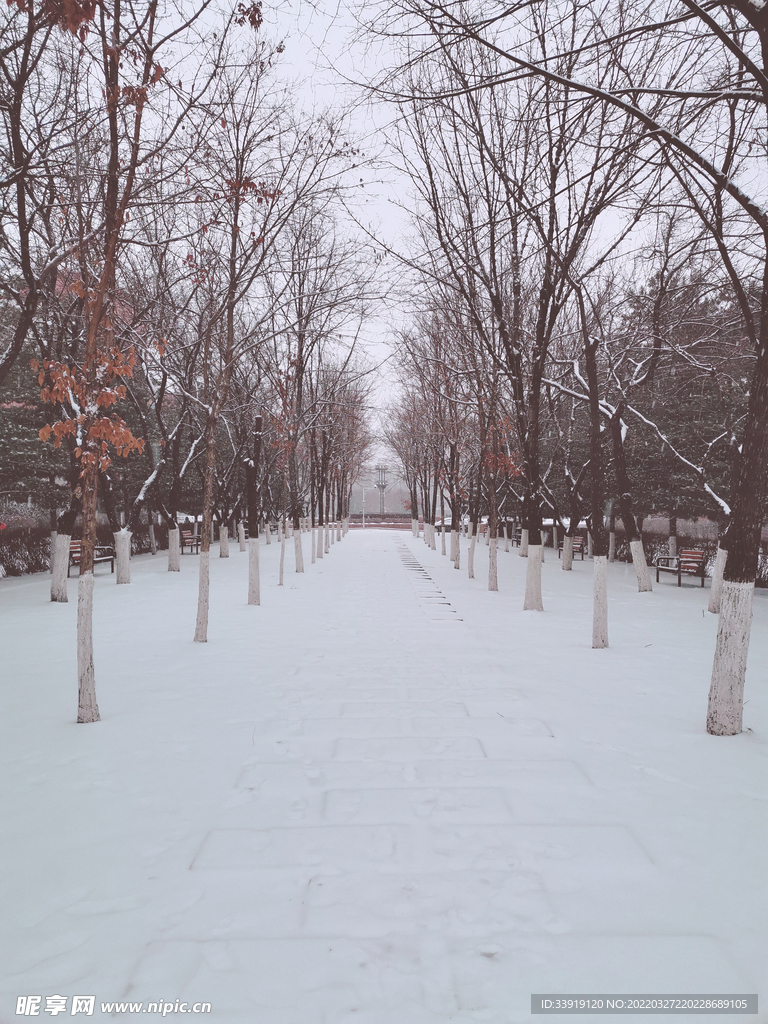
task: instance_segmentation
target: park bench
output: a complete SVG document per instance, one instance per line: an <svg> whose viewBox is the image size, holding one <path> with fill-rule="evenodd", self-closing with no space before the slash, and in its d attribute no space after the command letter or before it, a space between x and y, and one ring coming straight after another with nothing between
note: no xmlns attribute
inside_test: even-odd
<svg viewBox="0 0 768 1024"><path fill-rule="evenodd" d="M189 546L190 552L199 553L200 541L199 536L194 535L191 530L180 530L180 544L181 552L183 555L185 546Z"/></svg>
<svg viewBox="0 0 768 1024"><path fill-rule="evenodd" d="M656 572L656 581L659 582L659 572L667 572L677 575L678 581L678 587L682 587L682 575L695 576L701 578L701 587L704 588L705 572L705 562L704 551L699 549L682 550L677 556L665 555L657 555L655 560Z"/></svg>
<svg viewBox="0 0 768 1024"><path fill-rule="evenodd" d="M584 539L580 536L575 536L572 538L573 548L573 556L580 555L582 561L584 558ZM561 542L558 546L558 557L561 558L563 547L564 542Z"/></svg>
<svg viewBox="0 0 768 1024"><path fill-rule="evenodd" d="M115 554L113 548L106 546L96 546L94 552L94 564L104 562L111 562L111 572L114 573L114 566ZM82 540L73 540L70 543L69 559L67 572L67 576L70 576L71 567L75 565L80 566Z"/></svg>

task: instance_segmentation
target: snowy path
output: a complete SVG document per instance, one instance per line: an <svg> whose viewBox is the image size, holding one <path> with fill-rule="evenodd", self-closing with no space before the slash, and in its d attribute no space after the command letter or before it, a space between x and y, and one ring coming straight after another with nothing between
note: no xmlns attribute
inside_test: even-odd
<svg viewBox="0 0 768 1024"><path fill-rule="evenodd" d="M475 581L405 532L354 531L316 564L297 577L287 550L285 588L276 588L278 545L262 546L262 607L246 606L247 555L212 560L210 643L193 645L197 556L182 557L182 574L168 574L165 556L134 558L130 587L99 571L95 602L97 690L103 722L75 727L74 579L68 606L47 602L47 576L0 581L3 686L0 882L0 1023L14 1020L17 995L95 994L97 1020L103 1001L210 1001L214 1010L202 1019L227 1024L440 1024L447 1022L527 1023L532 992L752 993L768 1001L768 887L766 883L768 593L756 594L744 735L717 740L702 730L716 622L705 610L708 591L661 584L649 595L636 594L631 566L610 566L610 650L591 651L591 563L577 561L569 575L550 556L544 567L545 614L521 611L525 560L499 551L500 594L485 590L486 549L478 547Z"/></svg>

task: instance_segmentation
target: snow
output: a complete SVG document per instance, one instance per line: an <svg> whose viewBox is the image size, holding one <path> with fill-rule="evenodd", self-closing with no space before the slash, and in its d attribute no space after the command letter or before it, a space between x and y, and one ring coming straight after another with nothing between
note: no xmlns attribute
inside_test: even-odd
<svg viewBox="0 0 768 1024"><path fill-rule="evenodd" d="M638 594L632 565L608 564L610 649L591 650L592 564L578 561L568 574L549 556L542 567L544 612L522 612L526 561L499 551L499 593L487 591L488 548L476 546L474 581L407 531L354 530L301 577L287 558L284 588L276 586L280 545L261 546L261 606L247 605L248 556L211 559L208 644L193 644L199 556L182 555L180 573L168 573L165 555L133 557L130 586L116 587L107 567L97 567L94 618L96 685L102 722L76 726L75 578L67 605L49 602L49 574L0 581L3 697L0 874L0 1022L14 1021L17 996L96 995L95 1020L134 1017L99 1011L102 1001L209 1001L214 1009L202 1019L224 1024L521 1024L530 1020L530 994L537 993L756 993L768 997L768 888L765 884L767 699L762 681L768 659L768 593L756 591L742 735L707 736L704 718L718 619L707 612L708 590L662 581L652 593Z"/></svg>

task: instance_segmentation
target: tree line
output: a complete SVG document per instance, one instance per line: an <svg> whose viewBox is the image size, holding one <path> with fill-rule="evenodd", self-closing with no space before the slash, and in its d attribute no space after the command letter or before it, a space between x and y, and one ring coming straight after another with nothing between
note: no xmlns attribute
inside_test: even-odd
<svg viewBox="0 0 768 1024"><path fill-rule="evenodd" d="M340 113L303 109L279 74L283 43L266 38L260 2L219 11L209 0L178 7L149 0L136 4L18 0L0 14L0 222L0 324L0 400L5 436L3 483L48 505L56 516L52 598L66 601L65 577L75 520L82 521L77 627L79 722L98 721L92 641L93 570L99 508L114 531L119 583L128 580L131 531L160 515L169 531L169 570L179 569L180 514L200 515L200 579L195 641L207 640L209 556L214 520L222 533L249 531L249 603L258 603L258 531L266 520L292 523L298 572L303 572L302 525L323 529L347 515L350 489L372 442L365 414L371 374L357 343L376 296L369 251L350 229L344 212L357 185L356 168L364 159ZM325 547L313 534L313 559Z"/></svg>
<svg viewBox="0 0 768 1024"><path fill-rule="evenodd" d="M392 141L410 185L415 240L407 257L417 303L412 327L404 332L401 359L421 371L400 405L394 446L402 452L407 479L439 478L452 506L457 497L457 464L464 467L465 490L482 493L491 517L514 490L528 544L525 608L541 609L542 517L573 523L586 515L594 554L594 648L608 645L605 564L609 554L611 517L620 516L642 591L652 589L636 516L654 508L674 518L686 510L716 518L721 531L710 609L720 613L706 727L715 735L740 732L752 599L768 485L768 217L767 210L768 8L748 0L702 5L693 0L582 4L572 0L472 4L396 0L378 5L364 26L394 54L390 66L369 84L374 94L397 111ZM419 452L409 439L416 421L422 422Z"/></svg>

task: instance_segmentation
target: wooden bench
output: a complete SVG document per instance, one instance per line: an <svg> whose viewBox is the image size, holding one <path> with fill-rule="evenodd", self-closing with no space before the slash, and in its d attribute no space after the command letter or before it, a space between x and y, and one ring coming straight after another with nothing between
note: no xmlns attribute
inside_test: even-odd
<svg viewBox="0 0 768 1024"><path fill-rule="evenodd" d="M582 561L584 558L584 539L580 536L575 536L572 538L573 548L573 556L580 555ZM561 558L563 547L564 542L561 542L558 546L558 557Z"/></svg>
<svg viewBox="0 0 768 1024"><path fill-rule="evenodd" d="M657 555L655 560L656 572L656 581L659 582L659 572L667 572L677 575L678 581L678 587L682 587L682 575L695 576L701 578L701 587L704 588L705 572L705 560L704 551L699 549L682 550L677 556L663 555Z"/></svg>
<svg viewBox="0 0 768 1024"><path fill-rule="evenodd" d="M94 564L104 562L111 562L111 572L114 573L114 568L115 554L113 548L106 546L96 546L94 552ZM70 544L69 559L67 572L67 576L70 576L71 567L75 565L80 566L82 540L71 540Z"/></svg>
<svg viewBox="0 0 768 1024"><path fill-rule="evenodd" d="M193 534L192 530L180 530L180 542L181 554L183 554L185 546L189 546L191 553L194 548L194 553L199 553L200 541L200 537Z"/></svg>

